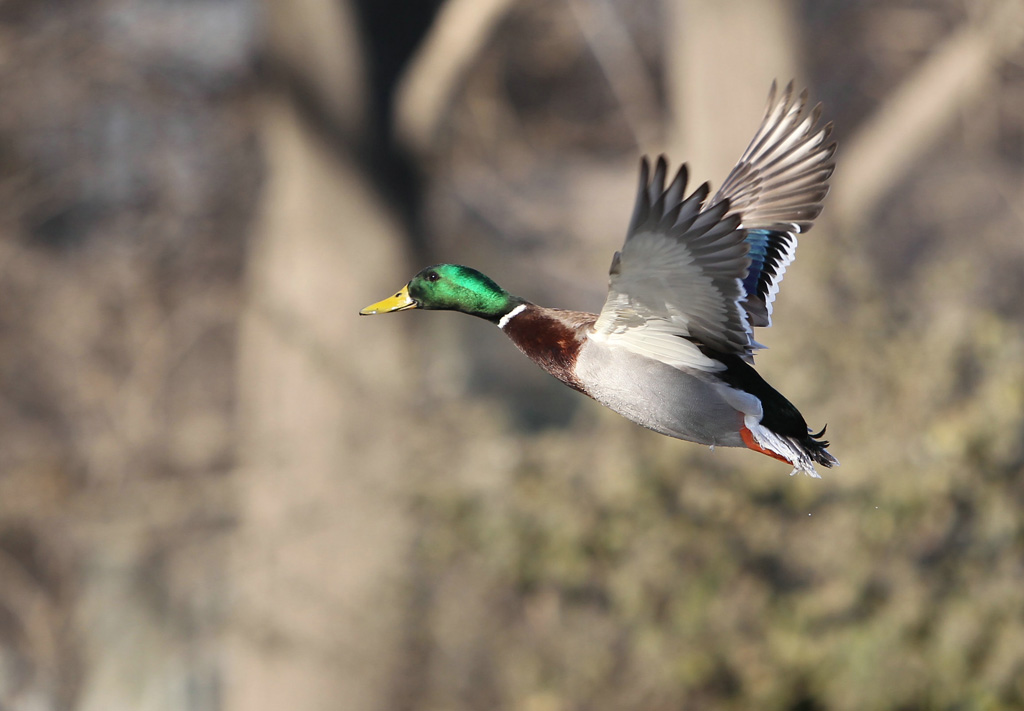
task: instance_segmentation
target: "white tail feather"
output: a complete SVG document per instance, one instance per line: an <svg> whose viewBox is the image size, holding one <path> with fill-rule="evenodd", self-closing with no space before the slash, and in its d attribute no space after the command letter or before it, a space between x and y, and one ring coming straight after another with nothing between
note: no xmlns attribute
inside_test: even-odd
<svg viewBox="0 0 1024 711"><path fill-rule="evenodd" d="M745 427L749 430L755 441L759 446L784 458L794 467L789 476L802 472L813 478L821 478L817 471L812 460L805 450L790 438L775 433L760 424L754 416L746 415L744 419Z"/></svg>

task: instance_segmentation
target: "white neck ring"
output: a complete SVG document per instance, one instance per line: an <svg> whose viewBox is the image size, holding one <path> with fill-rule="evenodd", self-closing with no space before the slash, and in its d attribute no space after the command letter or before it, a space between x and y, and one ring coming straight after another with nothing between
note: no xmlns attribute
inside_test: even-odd
<svg viewBox="0 0 1024 711"><path fill-rule="evenodd" d="M508 313L501 317L498 323L498 327L503 330L512 319L526 309L526 304L520 304Z"/></svg>

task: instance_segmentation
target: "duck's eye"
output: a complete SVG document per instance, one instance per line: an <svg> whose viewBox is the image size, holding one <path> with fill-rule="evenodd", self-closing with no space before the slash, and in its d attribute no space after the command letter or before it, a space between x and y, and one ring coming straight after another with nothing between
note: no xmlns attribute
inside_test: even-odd
<svg viewBox="0 0 1024 711"><path fill-rule="evenodd" d="M439 280L439 274L436 272L429 272L425 277L427 281L431 282L435 282Z"/></svg>

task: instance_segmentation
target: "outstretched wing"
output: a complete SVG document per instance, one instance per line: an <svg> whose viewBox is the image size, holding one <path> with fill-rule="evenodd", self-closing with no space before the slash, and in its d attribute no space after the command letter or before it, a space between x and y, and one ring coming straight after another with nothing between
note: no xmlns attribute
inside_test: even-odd
<svg viewBox="0 0 1024 711"><path fill-rule="evenodd" d="M738 355L750 362L757 344L752 337L752 327L770 325L772 304L787 266L792 262L799 232L806 232L821 210L834 164L835 143L827 143L832 124L819 128L820 104L808 110L806 90L795 98L791 82L779 98L773 82L764 119L755 136L715 197L708 202L709 187L706 182L684 199L687 177L685 164L666 189L667 161L660 156L652 178L646 157L642 161L638 195L625 243L612 262L608 297L590 336L676 366L712 370L722 369L721 363L706 356L701 347Z"/></svg>
<svg viewBox="0 0 1024 711"><path fill-rule="evenodd" d="M720 199L715 205L705 206L710 187L705 183L684 199L687 177L686 167L682 166L666 189L667 163L663 155L658 160L652 178L647 158L642 159L639 186L633 217L622 250L615 255L610 272L609 295L590 336L676 366L718 371L722 366L702 353L697 343L725 352L750 357L753 346L745 313L739 302L746 296L742 282L750 264L744 230L740 229L740 214L731 211L729 198Z"/></svg>
<svg viewBox="0 0 1024 711"><path fill-rule="evenodd" d="M822 202L829 189L828 181L834 170L835 142L828 142L833 125L817 126L821 111L820 103L809 109L806 90L795 98L792 81L778 98L773 82L764 119L753 139L711 202L712 207L724 201L729 203L728 215L738 214L746 231L751 263L743 282L745 297L742 302L751 326L770 326L772 305L787 266L793 261L797 244L797 234L808 231L822 208Z"/></svg>

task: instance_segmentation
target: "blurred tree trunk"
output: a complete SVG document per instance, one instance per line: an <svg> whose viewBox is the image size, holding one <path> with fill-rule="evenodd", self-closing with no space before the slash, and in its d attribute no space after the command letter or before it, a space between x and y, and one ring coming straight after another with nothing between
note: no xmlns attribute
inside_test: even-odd
<svg viewBox="0 0 1024 711"><path fill-rule="evenodd" d="M723 0L719 2L704 2L700 0L667 0L666 87L671 118L670 135L674 135L672 153L688 163L697 184L710 179L714 187L719 186L755 131L764 109L768 88L774 78L782 87L797 74L799 63L796 53L796 25L789 0Z"/></svg>
<svg viewBox="0 0 1024 711"><path fill-rule="evenodd" d="M790 0L724 0L720 2L702 2L698 0L668 0L666 26L670 35L665 40L666 85L670 143L674 145L672 154L688 164L693 188L709 179L714 191L720 186L754 134L763 116L770 84L776 80L780 90L792 79L798 90L806 85L800 80L801 62L797 53L799 24ZM779 340L782 329L776 327L758 332L758 341L771 346ZM802 290L799 279L789 276L785 293L792 295Z"/></svg>
<svg viewBox="0 0 1024 711"><path fill-rule="evenodd" d="M396 394L403 391L404 353L397 324L376 322L372 340L360 339L358 309L402 280L401 231L352 158L366 132L366 96L357 31L348 4L325 0L305 0L299 9L281 1L268 4L271 62L288 90L267 96L263 131L268 177L248 268L248 295L240 347L240 528L235 549L232 663L224 708L240 711L291 709L381 709L396 664L404 579L401 565L411 536L401 497L402 452L390 441L401 429ZM296 82L305 96L300 102L293 92ZM382 432L373 422L395 428ZM325 137L324 125L338 129Z"/></svg>

